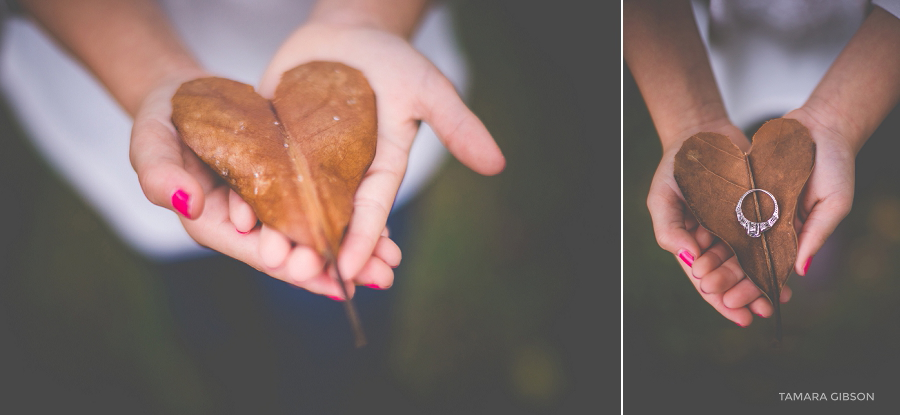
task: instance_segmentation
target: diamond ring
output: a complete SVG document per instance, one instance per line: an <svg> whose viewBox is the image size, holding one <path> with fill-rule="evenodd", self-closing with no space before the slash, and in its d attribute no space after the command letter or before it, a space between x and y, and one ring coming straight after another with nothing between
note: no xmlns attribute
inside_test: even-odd
<svg viewBox="0 0 900 415"><path fill-rule="evenodd" d="M751 189L744 193L738 202L735 210L738 222L746 229L748 236L755 238L760 237L762 233L772 228L772 227L779 218L779 210L777 201L771 193L762 189ZM752 222L745 218L742 211L742 204L746 196L755 191L765 192L772 200L775 207L772 215L766 222Z"/></svg>

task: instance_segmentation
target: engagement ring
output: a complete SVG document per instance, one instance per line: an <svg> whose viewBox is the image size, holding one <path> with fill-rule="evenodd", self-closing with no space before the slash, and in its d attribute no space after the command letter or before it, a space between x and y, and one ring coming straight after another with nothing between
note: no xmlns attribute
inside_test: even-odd
<svg viewBox="0 0 900 415"><path fill-rule="evenodd" d="M760 237L762 233L772 228L772 227L779 218L779 211L777 202L774 196L768 191L761 189L751 189L744 193L741 197L737 204L735 211L737 216L738 222L746 229L748 236L756 238ZM766 222L753 222L746 219L743 214L742 209L742 204L746 196L755 191L763 192L771 198L775 207L772 215Z"/></svg>

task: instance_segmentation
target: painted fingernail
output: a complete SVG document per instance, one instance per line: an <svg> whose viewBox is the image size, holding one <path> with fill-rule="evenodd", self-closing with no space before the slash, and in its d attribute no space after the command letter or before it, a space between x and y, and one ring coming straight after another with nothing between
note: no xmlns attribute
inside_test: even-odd
<svg viewBox="0 0 900 415"><path fill-rule="evenodd" d="M332 300L340 302L344 301L344 299L340 297L328 295L327 297Z"/></svg>
<svg viewBox="0 0 900 415"><path fill-rule="evenodd" d="M687 265L690 267L693 264L694 258L689 251L686 250L682 250L682 251L678 253L678 257Z"/></svg>
<svg viewBox="0 0 900 415"><path fill-rule="evenodd" d="M383 288L376 284L367 284L364 286L372 289L381 290L383 289Z"/></svg>
<svg viewBox="0 0 900 415"><path fill-rule="evenodd" d="M761 318L765 318L764 316L758 313L754 312L752 313Z"/></svg>
<svg viewBox="0 0 900 415"><path fill-rule="evenodd" d="M804 273L804 275L806 274L811 263L811 261L813 257L811 255L807 260L805 264L803 269Z"/></svg>
<svg viewBox="0 0 900 415"><path fill-rule="evenodd" d="M189 219L191 218L189 211L189 205L188 205L190 196L185 192L179 188L173 195L171 201L174 208L184 216Z"/></svg>
<svg viewBox="0 0 900 415"><path fill-rule="evenodd" d="M244 232L237 229L236 230L237 232L244 235L249 234L252 230L251 228L251 231L248 231Z"/></svg>
<svg viewBox="0 0 900 415"><path fill-rule="evenodd" d="M742 325L739 323L735 322L735 324L742 328L748 327L746 325Z"/></svg>

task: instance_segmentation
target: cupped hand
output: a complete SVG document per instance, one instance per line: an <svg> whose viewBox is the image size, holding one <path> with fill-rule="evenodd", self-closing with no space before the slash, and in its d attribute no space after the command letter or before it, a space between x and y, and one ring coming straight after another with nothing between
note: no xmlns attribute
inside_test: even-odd
<svg viewBox="0 0 900 415"><path fill-rule="evenodd" d="M835 118L821 113L807 107L802 107L788 113L783 117L795 119L808 128L816 146L815 165L799 199L797 228L799 233L798 240L799 244L795 270L800 275L805 275L811 260L842 220L849 213L852 206L855 184L855 159L859 149L853 146L853 142L862 142L866 140L852 140L839 134L836 130L828 127L829 122L835 122Z"/></svg>
<svg viewBox="0 0 900 415"><path fill-rule="evenodd" d="M674 176L674 158L684 140L698 132L706 131L719 133L728 136L742 151L750 151L750 142L739 128L727 121L716 121L689 129L679 134L677 139L664 141L663 156L652 180L647 201L657 241L661 247L675 255L689 279L702 298L728 319L743 327L749 325L753 319L752 313L762 317L772 316L773 311L772 305L759 289L746 277L729 247L704 228L700 226L689 210ZM780 298L781 302L789 301L791 294L790 287L785 287Z"/></svg>
<svg viewBox="0 0 900 415"><path fill-rule="evenodd" d="M391 286L393 275L390 266L399 261L399 249L385 236L385 225L395 197L406 169L408 153L421 121L428 122L442 142L457 159L476 172L487 175L497 174L504 168L505 160L495 142L481 121L467 108L450 82L430 61L414 49L404 37L377 28L357 25L309 22L287 38L274 57L261 80L259 94L271 99L283 73L301 64L312 61L331 61L340 62L359 70L365 75L375 93L378 125L376 155L354 198L354 210L338 256L338 266L343 277L365 282L373 281L380 287ZM304 270L295 275L326 285L327 276L305 264L321 264L322 260L307 247L293 245L286 236L264 225L258 235L259 249L258 255L270 269L295 268ZM237 195L231 194L229 201L231 222L241 231L251 229L257 221L252 211Z"/></svg>
<svg viewBox="0 0 900 415"><path fill-rule="evenodd" d="M200 244L237 259L269 275L313 292L338 299L343 297L341 287L323 270L323 262L309 247L275 244L266 235L275 232L267 227L256 227L257 221L248 205L231 191L225 182L221 180L182 142L171 121L171 99L181 83L208 75L199 69L174 74L162 81L147 95L135 116L131 139L130 157L144 193L151 202L179 213L182 224L190 236ZM347 286L351 295L356 284L386 289L393 283L393 268L399 264L401 257L400 250L388 237L387 229L383 227L374 238L373 249Z"/></svg>

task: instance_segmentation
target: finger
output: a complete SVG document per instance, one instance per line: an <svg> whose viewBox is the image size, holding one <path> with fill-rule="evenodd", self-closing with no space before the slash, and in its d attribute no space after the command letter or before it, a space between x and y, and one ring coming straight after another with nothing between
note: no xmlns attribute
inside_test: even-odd
<svg viewBox="0 0 900 415"><path fill-rule="evenodd" d="M355 280L356 284L379 290L390 288L393 285L394 275L392 268L379 258L373 256L365 265L358 276Z"/></svg>
<svg viewBox="0 0 900 415"><path fill-rule="evenodd" d="M782 290L780 294L780 300L781 304L789 302L792 296L792 291L790 287L786 285L782 288Z"/></svg>
<svg viewBox="0 0 900 415"><path fill-rule="evenodd" d="M325 296L335 301L345 301L344 295L340 287L337 283L333 275L327 272L321 272L311 278L306 280L297 286L313 293ZM348 287L348 293L351 299L354 292L353 287Z"/></svg>
<svg viewBox="0 0 900 415"><path fill-rule="evenodd" d="M677 195L663 185L652 184L647 201L656 238L660 247L674 254L684 263L690 267L701 251L698 243L691 233L685 228L685 220L684 205Z"/></svg>
<svg viewBox="0 0 900 415"><path fill-rule="evenodd" d="M761 295L760 297L752 301L748 307L755 314L760 317L766 318L771 317L774 313L774 309L771 303L767 297ZM781 303L786 303L790 299L792 292L789 286L785 285L782 290L780 298L781 298Z"/></svg>
<svg viewBox="0 0 900 415"><path fill-rule="evenodd" d="M763 318L767 318L771 317L774 312L771 302L766 297L762 296L752 301L748 306L747 306L753 314Z"/></svg>
<svg viewBox="0 0 900 415"><path fill-rule="evenodd" d="M256 226L257 218L251 207L234 191L230 189L229 194L229 207L230 219L238 232L245 234L251 231Z"/></svg>
<svg viewBox="0 0 900 415"><path fill-rule="evenodd" d="M694 262L691 275L695 278L700 279L721 266L724 262L732 257L733 253L728 246L720 242L712 246L705 251Z"/></svg>
<svg viewBox="0 0 900 415"><path fill-rule="evenodd" d="M752 321L752 314L746 307L734 309L725 306L723 302L723 296L721 293L717 294L707 294L700 291L700 280L694 279L689 277L689 279L702 298L724 317L729 320L742 327L748 326ZM683 263L681 265L685 272L690 274L690 267Z"/></svg>
<svg viewBox="0 0 900 415"><path fill-rule="evenodd" d="M283 234L266 225L262 225L259 237L259 256L264 264L268 267L274 269L280 268L285 262L288 256L291 246L290 240Z"/></svg>
<svg viewBox="0 0 900 415"><path fill-rule="evenodd" d="M388 127L380 127L378 148L372 164L366 173L354 197L354 210L340 249L338 261L342 277L348 281L353 279L371 256L386 227L386 222L405 171L409 147L402 144L404 140L393 140L382 138L386 135L396 133L410 136L410 142L415 130L400 127L395 131L390 131Z"/></svg>
<svg viewBox="0 0 900 415"><path fill-rule="evenodd" d="M700 226L696 226L692 232L694 238L697 242L701 252L701 254L715 243L717 239L714 235L704 228ZM689 225L686 229L693 229Z"/></svg>
<svg viewBox="0 0 900 415"><path fill-rule="evenodd" d="M388 237L382 236L377 243L372 257L378 258L391 268L395 268L399 266L402 258L402 253L399 247Z"/></svg>
<svg viewBox="0 0 900 415"><path fill-rule="evenodd" d="M436 68L432 66L425 77L420 91L417 111L419 118L428 123L445 146L459 161L471 169L483 175L494 175L500 173L505 167L505 159L498 146L487 129L474 113L472 113L459 96L452 83Z"/></svg>
<svg viewBox="0 0 900 415"><path fill-rule="evenodd" d="M730 308L737 308L744 307L761 297L766 298L754 283L748 278L744 278L725 292L723 296L723 304Z"/></svg>
<svg viewBox="0 0 900 415"><path fill-rule="evenodd" d="M795 265L795 271L800 275L805 275L811 259L823 245L826 240L833 232L837 226L849 212L852 205L852 198L834 196L830 198L823 199L813 207L805 221L798 239L798 253Z"/></svg>
<svg viewBox="0 0 900 415"><path fill-rule="evenodd" d="M263 226L259 232L252 232L246 235L241 235L235 232L234 224L230 221L227 201L229 188L220 185L207 194L207 206L203 216L194 221L182 219L182 223L190 236L200 244L243 262L264 273L286 282L322 295L338 296L342 295L341 289L332 276L322 271L320 266L315 276L307 279L301 284L289 276L287 267L269 267L260 255L266 250L261 248L262 236L267 233L272 232L278 236L277 232ZM297 246L295 250L305 247Z"/></svg>
<svg viewBox="0 0 900 415"><path fill-rule="evenodd" d="M324 262L320 256L310 248L306 246L298 245L289 253L285 264L288 278L296 285L301 286L307 281L319 274L323 273L324 266Z"/></svg>
<svg viewBox="0 0 900 415"><path fill-rule="evenodd" d="M138 115L133 126L130 149L130 157L132 165L136 172L142 189L148 200L157 205L174 211L188 219L196 219L202 214L205 200L203 188L198 180L185 169L183 145L176 135L174 128L155 119L148 119Z"/></svg>
<svg viewBox="0 0 900 415"><path fill-rule="evenodd" d="M744 274L738 263L736 258L733 257L723 262L723 264L707 274L700 280L699 286L702 292L707 293L723 293L736 285L744 278Z"/></svg>

